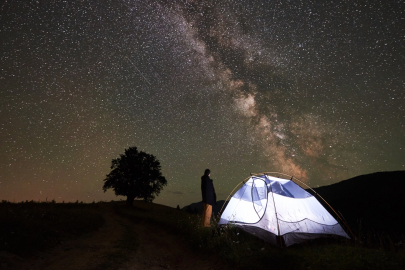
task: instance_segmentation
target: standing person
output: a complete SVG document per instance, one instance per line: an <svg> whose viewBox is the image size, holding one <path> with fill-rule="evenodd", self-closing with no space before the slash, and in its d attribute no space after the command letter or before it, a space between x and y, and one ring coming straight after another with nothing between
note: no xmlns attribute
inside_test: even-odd
<svg viewBox="0 0 405 270"><path fill-rule="evenodd" d="M215 190L213 185L213 181L210 177L210 170L206 169L203 176L201 177L201 181L202 199L204 206L202 217L202 223L203 227L210 227L210 220L212 213L212 206L217 203L216 202L216 195Z"/></svg>

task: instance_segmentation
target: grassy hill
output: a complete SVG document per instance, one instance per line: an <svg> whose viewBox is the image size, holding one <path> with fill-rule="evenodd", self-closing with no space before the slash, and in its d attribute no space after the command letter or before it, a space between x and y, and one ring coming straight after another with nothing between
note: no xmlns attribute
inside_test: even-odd
<svg viewBox="0 0 405 270"><path fill-rule="evenodd" d="M105 213L111 213L111 220L119 220L113 227L123 221L125 231L124 238L131 240L119 245L120 249L111 253L109 257L105 257L106 267L96 269L118 269L107 266L114 266L120 254L128 261L138 250L133 248L143 236L138 229L147 228L152 234L159 230L164 230L166 235L171 235L173 239L182 239L190 250L209 261L219 260L231 268L242 269L398 269L405 269L405 252L403 232L404 224L404 195L405 171L385 172L355 177L332 185L314 189L335 208L341 213L355 232L356 238L354 242L343 238L324 238L281 249L232 226L217 228L215 219L210 229L202 228L200 215L187 213L167 206L139 201L134 201L134 207L128 207L122 202L87 204L71 203L67 204L26 202L16 204L3 201L0 205L0 264L4 263L6 254L34 254L39 250L48 250L59 246L67 239L75 239L84 234L97 232L102 233L105 226ZM166 245L171 250L178 245L174 242ZM125 253L129 246L135 250L131 253ZM359 219L362 224L361 228L355 227ZM111 242L121 243L119 238ZM97 241L92 247L99 246ZM154 248L151 252L154 259ZM83 253L89 252L86 248Z"/></svg>
<svg viewBox="0 0 405 270"><path fill-rule="evenodd" d="M68 203L42 202L29 201L18 203L11 203L3 200L0 204L0 252L5 251L20 255L32 254L32 252L48 249L60 244L62 240L75 238L81 235L97 230L104 225L104 220L99 209L99 204Z"/></svg>
<svg viewBox="0 0 405 270"><path fill-rule="evenodd" d="M165 229L172 234L187 241L191 249L207 258L218 257L225 261L233 269L364 269L405 269L405 254L403 246L386 246L368 247L358 241L350 241L343 238L322 238L286 248L275 247L264 241L237 228L231 226L218 229L214 219L212 229L202 228L200 215L192 214L161 205L144 203L136 200L133 209L117 207L117 213L135 222L142 220Z"/></svg>
<svg viewBox="0 0 405 270"><path fill-rule="evenodd" d="M133 207L127 207L124 202L119 202L88 204L21 203L17 204L7 203L0 204L2 211L2 229L0 233L0 239L6 240L8 246L0 246L0 263L3 263L2 254L9 256L4 251L15 254L19 254L44 248L51 249L67 238L72 239L81 234L89 232L100 234L99 240L91 245L84 245L81 241L87 241L87 237L80 238L77 250L84 254L91 252L103 242L106 235L111 236L111 231L104 226L120 227L122 222L125 233L119 238L111 240L108 249L115 249L107 256L99 255L103 262L103 267L93 269L132 269L133 265L126 267L120 262L129 260L141 250L135 248L138 244L145 250L146 243L157 241L159 246L163 247L160 230L165 232L163 237L173 239L173 243L169 242L165 245L167 249L172 250L178 247L177 238L187 245L186 249L191 251L208 262L221 262L230 269L385 269L405 269L405 250L403 246L369 247L358 241L348 241L343 238L325 238L281 249L270 244L239 229L231 226L218 229L214 219L212 228L202 228L200 215L192 214L167 206L139 201L135 201ZM140 241L148 235L142 231L148 231L154 240ZM66 255L66 248L60 250L60 258ZM153 247L149 252L152 259L156 257ZM103 217L109 217L109 223L104 223ZM127 252L127 248L133 248L132 254ZM211 268L206 269L226 269L226 267ZM122 236L129 240L122 242ZM54 260L53 254L48 260ZM113 225L110 220L117 220ZM161 251L158 257L162 260ZM8 245L13 242L13 246Z"/></svg>

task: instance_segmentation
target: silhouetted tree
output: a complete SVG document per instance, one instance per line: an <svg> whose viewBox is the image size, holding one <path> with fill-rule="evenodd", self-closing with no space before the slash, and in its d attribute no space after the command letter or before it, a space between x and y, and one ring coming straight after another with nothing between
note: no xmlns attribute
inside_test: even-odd
<svg viewBox="0 0 405 270"><path fill-rule="evenodd" d="M148 202L152 202L162 189L167 183L166 179L162 175L160 171L161 168L160 163L155 156L146 153L142 151L138 151L136 147L130 147L129 149L125 149L125 153L120 155L120 157L112 160L111 171L104 180L103 189L105 193L109 187L113 189L116 195L127 196L127 205L132 205L135 198L143 199Z"/></svg>

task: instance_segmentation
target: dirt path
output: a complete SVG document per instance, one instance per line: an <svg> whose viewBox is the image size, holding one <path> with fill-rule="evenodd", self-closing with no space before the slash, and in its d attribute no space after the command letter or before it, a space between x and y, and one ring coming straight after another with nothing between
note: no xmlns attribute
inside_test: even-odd
<svg viewBox="0 0 405 270"><path fill-rule="evenodd" d="M105 220L104 226L97 231L84 235L76 239L63 242L63 243L51 250L37 254L35 257L28 259L23 259L10 254L4 254L1 256L9 256L7 264L0 266L1 270L6 269L59 270L76 270L81 269L88 270L109 269L132 270L153 269L151 270L170 269L230 269L218 260L211 258L204 258L191 251L185 242L168 233L162 229L144 222L135 223L128 220L115 214L111 207L107 207L103 213ZM133 241L136 249L131 250L131 239L125 239L128 235L129 230L136 237L136 241Z"/></svg>
<svg viewBox="0 0 405 270"><path fill-rule="evenodd" d="M213 269L231 269L215 258L199 256L190 250L188 244L175 236L169 234L160 228L142 222L133 225L138 233L140 245L136 253L129 262L125 263L122 269L129 270L138 270L149 269L153 270L170 269L199 269L204 270Z"/></svg>

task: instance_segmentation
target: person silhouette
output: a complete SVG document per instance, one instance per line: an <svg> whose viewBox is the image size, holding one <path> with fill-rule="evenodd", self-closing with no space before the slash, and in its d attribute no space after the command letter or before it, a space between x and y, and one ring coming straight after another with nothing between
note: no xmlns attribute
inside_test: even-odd
<svg viewBox="0 0 405 270"><path fill-rule="evenodd" d="M202 215L202 226L205 227L210 227L210 220L212 213L212 206L217 203L216 202L216 195L212 179L210 179L210 170L206 169L203 176L201 178L201 183L202 199L204 206L203 212Z"/></svg>

